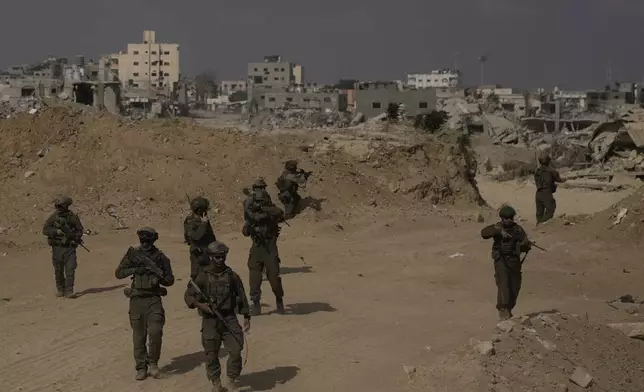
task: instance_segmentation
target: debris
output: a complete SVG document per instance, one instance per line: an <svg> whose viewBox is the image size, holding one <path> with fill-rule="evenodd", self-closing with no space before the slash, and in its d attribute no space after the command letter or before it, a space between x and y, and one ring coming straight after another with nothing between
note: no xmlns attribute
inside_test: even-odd
<svg viewBox="0 0 644 392"><path fill-rule="evenodd" d="M593 380L592 376L582 367L576 367L573 374L571 375L570 380L577 385L583 388L586 388L590 386Z"/></svg>
<svg viewBox="0 0 644 392"><path fill-rule="evenodd" d="M516 324L513 320L509 319L511 320L505 320L500 322L496 325L498 329L502 331L507 333L511 332Z"/></svg>
<svg viewBox="0 0 644 392"><path fill-rule="evenodd" d="M493 343L488 341L484 341L479 343L476 345L476 348L481 355L487 356L491 356L495 354L495 351Z"/></svg>
<svg viewBox="0 0 644 392"><path fill-rule="evenodd" d="M49 146L45 146L38 151L37 156L41 158L43 157L49 152L50 148Z"/></svg>
<svg viewBox="0 0 644 392"><path fill-rule="evenodd" d="M410 381L412 380L416 373L416 367L412 366L403 365L402 368L405 373Z"/></svg>
<svg viewBox="0 0 644 392"><path fill-rule="evenodd" d="M455 253L449 256L450 260L451 259L459 257L463 257L465 255L462 253Z"/></svg>
<svg viewBox="0 0 644 392"><path fill-rule="evenodd" d="M616 329L622 332L630 338L641 340L644 340L644 322L640 322L638 323L616 323L608 324L608 328L609 327Z"/></svg>
<svg viewBox="0 0 644 392"><path fill-rule="evenodd" d="M626 216L628 212L628 209L626 208L622 208L618 214L616 218L613 222L613 225L617 225L621 223L622 221Z"/></svg>
<svg viewBox="0 0 644 392"><path fill-rule="evenodd" d="M539 341L546 350L551 351L555 351L556 349L556 345L552 342L548 340L542 339L538 337L537 336L537 341Z"/></svg>
<svg viewBox="0 0 644 392"><path fill-rule="evenodd" d="M564 384L558 384L555 389L555 392L568 392L568 386Z"/></svg>
<svg viewBox="0 0 644 392"><path fill-rule="evenodd" d="M27 171L26 173L25 171L24 178L26 179L31 177L35 175L35 172L33 171Z"/></svg>

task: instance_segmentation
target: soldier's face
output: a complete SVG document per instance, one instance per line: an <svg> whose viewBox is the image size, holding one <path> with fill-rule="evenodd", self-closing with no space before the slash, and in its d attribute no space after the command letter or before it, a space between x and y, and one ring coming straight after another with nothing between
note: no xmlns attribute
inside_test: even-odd
<svg viewBox="0 0 644 392"><path fill-rule="evenodd" d="M501 218L501 222L503 226L512 226L514 223L514 219L512 218Z"/></svg>
<svg viewBox="0 0 644 392"><path fill-rule="evenodd" d="M226 257L227 256L223 256L218 255L214 256L211 256L210 259L213 264L218 267L221 267L225 265Z"/></svg>

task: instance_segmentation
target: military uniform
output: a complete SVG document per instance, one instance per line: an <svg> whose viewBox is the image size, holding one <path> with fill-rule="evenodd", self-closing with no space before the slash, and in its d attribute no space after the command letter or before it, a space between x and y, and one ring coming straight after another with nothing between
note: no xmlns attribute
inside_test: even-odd
<svg viewBox="0 0 644 392"><path fill-rule="evenodd" d="M543 154L539 159L540 166L536 171L534 177L536 188L535 202L536 206L536 216L537 224L545 222L553 218L556 208L556 201L553 195L556 191L557 186L556 182L563 182L558 171L550 166L550 156Z"/></svg>
<svg viewBox="0 0 644 392"><path fill-rule="evenodd" d="M280 263L277 242L280 229L278 223L284 216L283 211L275 206L264 204L268 201L261 197L256 197L254 206L249 213L243 229L243 235L252 239L252 243L249 253L248 267L249 271L250 298L253 303L252 310L253 315L259 315L261 311L261 294L262 272L265 271L273 292L276 298L277 311L282 314L284 310L283 298L284 294L280 273Z"/></svg>
<svg viewBox="0 0 644 392"><path fill-rule="evenodd" d="M270 195L266 189L267 185L263 179L259 178L254 181L251 189L243 203L244 215L244 220L247 221L249 212L250 212L254 202L256 195L262 195L260 196L267 200L266 203L271 205L273 204Z"/></svg>
<svg viewBox="0 0 644 392"><path fill-rule="evenodd" d="M304 185L306 183L307 179L306 173L297 170L297 161L291 160L286 162L284 170L278 178L276 182L276 186L279 192L278 197L284 206L285 216L286 219L290 219L294 217L297 212L297 208L301 200L301 198L298 192L300 186Z"/></svg>
<svg viewBox="0 0 644 392"><path fill-rule="evenodd" d="M203 221L202 218L207 212L209 207L209 201L201 197L197 197L191 201L190 205L193 213L184 219L184 240L190 247L190 254L191 270L190 275L193 279L197 274L200 264L204 262L204 250L209 244L217 240L209 220Z"/></svg>
<svg viewBox="0 0 644 392"><path fill-rule="evenodd" d="M115 272L116 279L132 278L131 288L126 290L126 295L130 298L129 311L130 324L133 331L133 340L135 365L137 372L137 380L146 379L148 367L152 376L157 377L159 372L158 363L161 353L163 329L165 322L165 314L161 297L167 295L167 290L162 286L172 286L175 280L169 258L153 245L158 238L156 231L150 228L143 228L138 231L141 245L133 249L151 260L161 271L160 277L145 265L134 262L126 253ZM147 347L145 341L149 341Z"/></svg>
<svg viewBox="0 0 644 392"><path fill-rule="evenodd" d="M482 239L493 239L492 254L495 270L495 279L497 287L497 302L496 307L499 312L499 317L503 320L512 316L512 310L516 305L522 282L522 261L520 256L521 252L528 252L532 246L523 228L514 222L515 210L508 206L504 206L500 212L501 222L485 227L481 232Z"/></svg>
<svg viewBox="0 0 644 392"><path fill-rule="evenodd" d="M66 196L61 196L54 201L56 212L51 215L46 221L43 228L43 234L48 238L48 243L52 248L52 260L54 269L56 289L57 288L57 297L72 297L74 293L75 277L75 271L77 267L77 260L76 249L82 237L84 230L83 226L78 216L67 208L72 204L72 199ZM68 230L71 235L66 237L64 230Z"/></svg>
<svg viewBox="0 0 644 392"><path fill-rule="evenodd" d="M202 343L206 356L206 371L208 379L213 383L213 392L219 392L223 390L220 380L221 368L218 356L222 342L228 354L227 367L228 391L237 390L237 382L242 370L242 354L244 338L244 334L237 318L236 313L243 315L245 319L245 325L250 326L249 307L241 277L225 264L225 259L228 252L226 245L214 241L206 250L210 263L202 267L193 281L207 298L203 298L194 288L189 285L184 296L186 305L193 310L196 306L202 319ZM218 311L222 319L214 314L213 307ZM215 305L211 307L210 301Z"/></svg>

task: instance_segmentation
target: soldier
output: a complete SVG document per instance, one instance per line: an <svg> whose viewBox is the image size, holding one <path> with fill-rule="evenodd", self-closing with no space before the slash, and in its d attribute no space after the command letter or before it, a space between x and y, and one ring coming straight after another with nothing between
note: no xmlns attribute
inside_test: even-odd
<svg viewBox="0 0 644 392"><path fill-rule="evenodd" d="M136 231L141 245L129 249L127 254L123 258L115 272L116 278L123 279L132 276L131 288L124 290L126 295L130 299L129 312L130 323L133 333L134 357L137 371L136 380L145 380L148 374L148 369L151 376L157 378L159 374L158 362L161 353L163 329L165 322L165 314L161 297L167 295L167 290L162 286L172 286L175 280L169 258L162 253L154 244L159 237L157 233L153 228L146 227ZM149 338L149 346L145 345Z"/></svg>
<svg viewBox="0 0 644 392"><path fill-rule="evenodd" d="M259 193L255 197L253 205L250 210L242 232L244 236L252 238L252 244L249 254L248 266L249 272L250 298L252 302L252 315L261 315L261 307L260 303L261 293L262 274L264 269L276 299L276 307L279 314L284 314L283 289L279 269L280 263L277 246L277 239L280 229L278 223L284 219L284 211L273 205L269 205L267 200L263 194Z"/></svg>
<svg viewBox="0 0 644 392"><path fill-rule="evenodd" d="M536 171L534 176L536 188L535 202L536 204L536 214L537 224L543 223L553 218L556 207L556 202L553 196L557 188L557 182L564 182L557 170L550 166L551 160L550 156L544 152L538 159L540 166Z"/></svg>
<svg viewBox="0 0 644 392"><path fill-rule="evenodd" d="M520 256L521 252L529 252L531 244L523 228L514 222L515 210L510 206L505 205L499 211L500 222L486 227L480 232L483 239L493 238L492 255L494 262L497 291L497 308L500 320L506 320L512 317L512 311L516 304L522 281L522 275L521 270L523 261Z"/></svg>
<svg viewBox="0 0 644 392"><path fill-rule="evenodd" d="M197 308L202 320L202 343L206 356L206 375L213 385L213 392L227 391L222 386L220 379L221 369L218 357L222 342L228 353L227 368L227 379L228 391L233 392L238 390L238 379L242 370L242 356L244 333L250 331L250 322L249 307L241 277L225 264L229 249L224 243L214 242L207 247L206 251L209 263L202 267L194 280L194 284L200 289L200 294L190 283L184 297L186 305L192 309ZM244 316L243 332L237 319L236 312Z"/></svg>
<svg viewBox="0 0 644 392"><path fill-rule="evenodd" d="M208 215L209 201L202 197L196 197L190 203L192 214L186 217L184 221L184 237L185 241L190 247L190 252L191 270L190 275L193 280L196 276L200 263L205 262L204 252L206 247L212 242L216 241L216 237L212 228Z"/></svg>
<svg viewBox="0 0 644 392"><path fill-rule="evenodd" d="M76 249L81 242L84 229L78 216L68 208L74 203L71 198L67 196L61 196L55 199L54 204L56 210L46 221L43 228L43 233L48 239L48 243L52 248L52 257L54 269L57 292L57 297L62 297L73 298L74 294L75 275L75 271L77 267L77 260Z"/></svg>
<svg viewBox="0 0 644 392"><path fill-rule="evenodd" d="M300 170L297 169L298 162L294 160L290 160L285 163L285 169L277 179L276 183L279 193L278 197L284 206L285 215L285 219L292 219L295 215L301 198L298 192L299 186L305 186L308 179L311 173Z"/></svg>
<svg viewBox="0 0 644 392"><path fill-rule="evenodd" d="M273 205L270 195L266 189L267 185L263 178L257 178L254 182L244 201L244 219L247 220L248 213L252 207L255 194L263 193L269 204Z"/></svg>

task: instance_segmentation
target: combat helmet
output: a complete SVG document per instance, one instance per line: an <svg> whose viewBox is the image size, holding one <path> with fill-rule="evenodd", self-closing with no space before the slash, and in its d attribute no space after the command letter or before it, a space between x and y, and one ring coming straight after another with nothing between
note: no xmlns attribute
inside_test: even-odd
<svg viewBox="0 0 644 392"><path fill-rule="evenodd" d="M73 204L71 197L65 195L61 195L57 197L56 197L54 201L54 206L57 207L67 208Z"/></svg>
<svg viewBox="0 0 644 392"><path fill-rule="evenodd" d="M154 229L150 227L143 227L137 231L137 235L141 241L149 241L153 242L157 240L158 240L159 236L155 229Z"/></svg>
<svg viewBox="0 0 644 392"><path fill-rule="evenodd" d="M285 162L285 169L289 170L293 170L297 169L298 162L295 160L289 160Z"/></svg>
<svg viewBox="0 0 644 392"><path fill-rule="evenodd" d="M229 250L229 249L224 243L217 241L210 243L207 247L206 251L208 255L220 257L224 257L228 254Z"/></svg>
<svg viewBox="0 0 644 392"><path fill-rule="evenodd" d="M511 219L515 217L516 216L516 212L514 208L508 205L505 205L499 209L499 216L500 218Z"/></svg>
<svg viewBox="0 0 644 392"><path fill-rule="evenodd" d="M545 152L542 152L538 158L538 162L543 165L547 165L551 162L551 158L549 154L548 153L544 151Z"/></svg>
<svg viewBox="0 0 644 392"><path fill-rule="evenodd" d="M255 188L265 188L268 186L263 178L257 178L253 183L252 187Z"/></svg>
<svg viewBox="0 0 644 392"><path fill-rule="evenodd" d="M193 212L195 212L199 210L208 210L209 206L209 201L206 199L202 197L196 197L190 201L190 207Z"/></svg>

